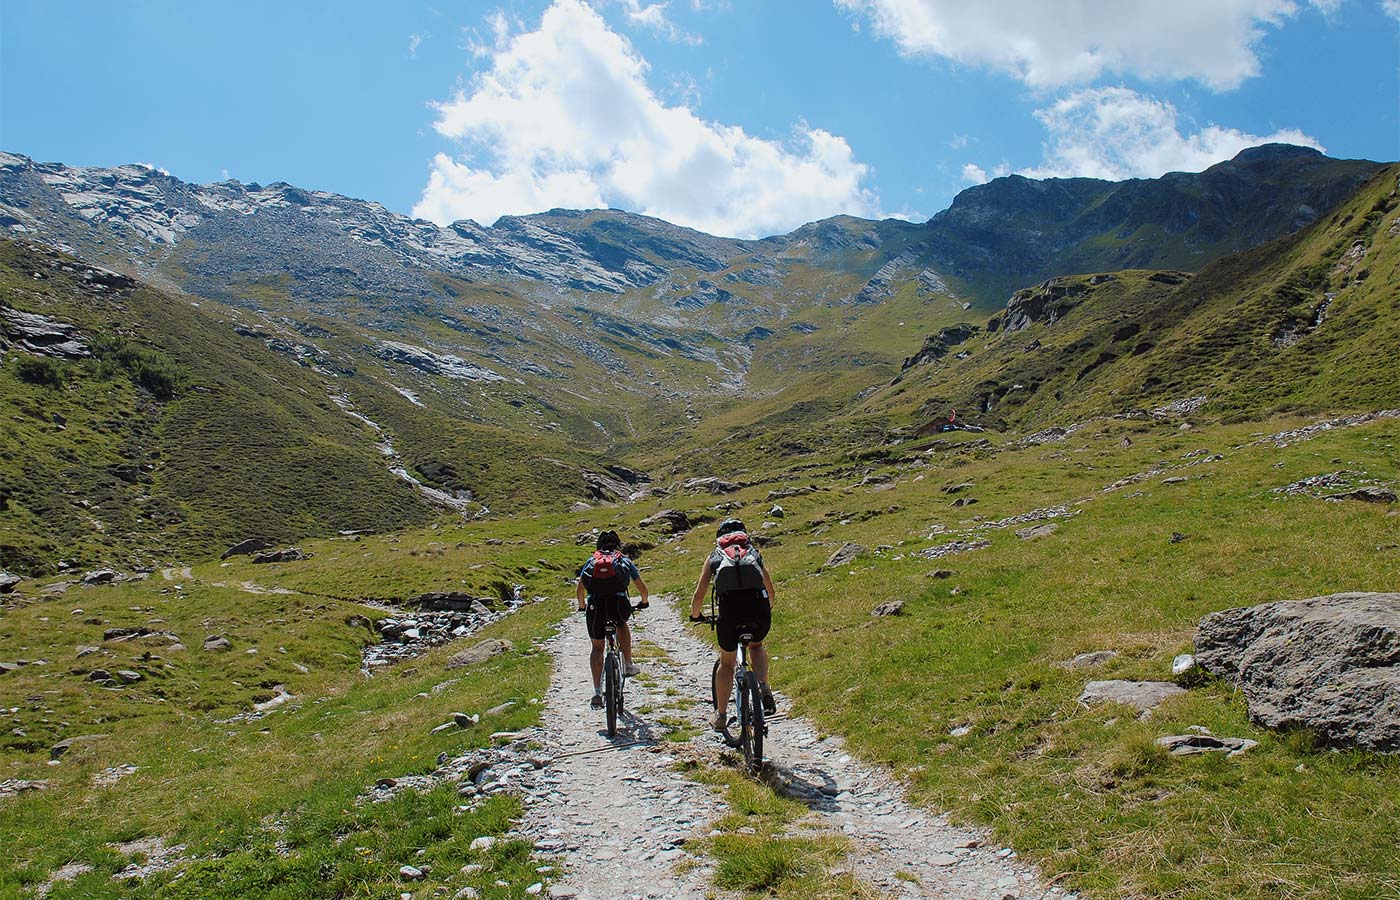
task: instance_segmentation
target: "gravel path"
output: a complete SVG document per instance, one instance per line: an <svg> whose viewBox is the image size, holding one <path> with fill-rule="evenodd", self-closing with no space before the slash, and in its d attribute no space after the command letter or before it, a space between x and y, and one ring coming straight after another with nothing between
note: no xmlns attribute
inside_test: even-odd
<svg viewBox="0 0 1400 900"><path fill-rule="evenodd" d="M551 890L554 896L589 900L641 898L703 898L713 893L709 860L692 858L680 845L686 838L708 834L711 822L727 812L722 796L674 771L678 759L698 759L720 766L724 746L706 724L709 713L707 682L714 656L709 631L689 629L664 599L633 618L643 676L627 681L627 714L614 741L607 738L602 713L590 709L586 635L582 616L572 616L548 645L556 660L541 730L551 763L526 790L527 813L519 831L535 840L541 851L560 855L569 871ZM1046 886L1035 869L979 832L950 825L944 817L911 805L895 780L854 760L835 737L821 738L807 720L780 715L772 724L764 755L771 760L767 780L811 808L817 825L856 841L850 871L896 897L983 900L1069 898L1061 888ZM688 741L665 740L663 721L699 732Z"/></svg>

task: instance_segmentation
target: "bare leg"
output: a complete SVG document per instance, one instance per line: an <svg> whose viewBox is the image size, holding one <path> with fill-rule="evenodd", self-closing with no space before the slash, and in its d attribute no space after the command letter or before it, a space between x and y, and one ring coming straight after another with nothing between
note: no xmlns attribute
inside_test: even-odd
<svg viewBox="0 0 1400 900"><path fill-rule="evenodd" d="M768 685L769 657L765 645L761 642L749 644L749 656L754 674L762 685Z"/></svg>
<svg viewBox="0 0 1400 900"><path fill-rule="evenodd" d="M620 623L617 628L617 635L620 651L625 665L629 667L632 663L632 638L629 626L625 623Z"/></svg>
<svg viewBox="0 0 1400 900"><path fill-rule="evenodd" d="M732 688L736 663L736 652L719 650L720 662L716 676L716 689L717 717L726 714Z"/></svg>
<svg viewBox="0 0 1400 900"><path fill-rule="evenodd" d="M605 641L601 640L591 640L592 646L590 660L590 662L593 684L595 691L601 690L601 680L604 656Z"/></svg>

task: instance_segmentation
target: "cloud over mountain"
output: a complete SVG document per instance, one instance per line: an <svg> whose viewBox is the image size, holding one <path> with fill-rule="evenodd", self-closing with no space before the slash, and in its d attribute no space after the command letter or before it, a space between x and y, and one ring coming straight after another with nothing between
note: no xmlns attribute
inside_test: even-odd
<svg viewBox="0 0 1400 900"><path fill-rule="evenodd" d="M1089 83L1106 74L1165 80L1195 80L1215 90L1232 89L1261 70L1256 46L1265 33L1299 11L1299 4L1288 0L1176 0L1173 4L1076 0L1048 3L1037 0L983 0L974 4L961 0L834 0L839 7L863 14L880 34L893 40L903 54L938 56L959 64L1002 70L1038 89ZM1315 0L1314 4L1325 12L1336 3Z"/></svg>
<svg viewBox="0 0 1400 900"><path fill-rule="evenodd" d="M436 104L435 130L460 144L460 156L439 153L414 214L440 223L468 217L487 225L503 214L527 213L557 207L616 206L716 234L749 237L780 232L835 213L875 215L880 203L867 182L870 172L843 137L799 121L784 142L751 136L742 127L704 120L687 106L667 105L647 84L648 65L631 43L582 0L554 0L534 32L499 33L482 70L450 100Z"/></svg>

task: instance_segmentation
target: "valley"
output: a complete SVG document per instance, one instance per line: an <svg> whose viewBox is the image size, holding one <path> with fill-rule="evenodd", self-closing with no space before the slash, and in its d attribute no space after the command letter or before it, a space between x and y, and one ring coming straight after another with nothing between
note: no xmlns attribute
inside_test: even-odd
<svg viewBox="0 0 1400 900"><path fill-rule="evenodd" d="M714 237L625 212L568 210L439 228L361 201L285 185L190 185L145 168L84 169L0 157L0 399L0 567L9 575L0 618L0 841L17 852L0 866L0 897L595 897L623 879L636 896L1371 899L1400 893L1400 755L1335 743L1311 727L1269 728L1229 679L1177 661L1199 649L1198 622L1219 610L1352 592L1395 592L1400 574L1400 375L1400 168L1271 144L1201 172L1122 182L1007 177L970 189L926 224L837 217L754 242ZM774 684L781 698L767 773L750 780L705 724L709 634L680 625L715 523L742 517L775 577ZM571 586L598 529L620 530L656 597L642 618L629 741L612 750L587 702L586 653ZM1159 740L1194 735L1252 742L1244 753L1177 754ZM1154 684L1161 703L1099 702L1094 684ZM267 558L225 550L253 538Z"/></svg>

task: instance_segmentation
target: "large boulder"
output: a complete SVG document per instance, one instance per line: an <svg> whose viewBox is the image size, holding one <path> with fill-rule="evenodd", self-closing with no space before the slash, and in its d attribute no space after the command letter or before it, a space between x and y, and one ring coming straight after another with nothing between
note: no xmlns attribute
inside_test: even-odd
<svg viewBox="0 0 1400 900"><path fill-rule="evenodd" d="M1078 699L1082 705L1091 706L1106 703L1116 703L1136 707L1141 715L1146 715L1166 700L1186 693L1182 688L1167 682L1120 680L1099 680L1088 682Z"/></svg>
<svg viewBox="0 0 1400 900"><path fill-rule="evenodd" d="M469 649L461 651L450 658L446 665L447 669L461 668L483 662L499 654L515 649L510 641L496 639L485 639Z"/></svg>
<svg viewBox="0 0 1400 900"><path fill-rule="evenodd" d="M306 560L310 557L297 547L291 547L278 550L270 550L254 554L251 561L255 564L282 563Z"/></svg>
<svg viewBox="0 0 1400 900"><path fill-rule="evenodd" d="M730 493L739 490L739 485L714 477L699 477L689 479L680 485L680 489L693 493L706 492L717 495Z"/></svg>
<svg viewBox="0 0 1400 900"><path fill-rule="evenodd" d="M221 559L228 559L234 556L243 555L248 555L275 548L275 542L260 538L250 538L239 542L230 547L221 555Z"/></svg>
<svg viewBox="0 0 1400 900"><path fill-rule="evenodd" d="M669 533L675 534L687 531L691 528L691 524L685 512L673 509L664 509L642 520L638 525L643 528L664 530Z"/></svg>
<svg viewBox="0 0 1400 900"><path fill-rule="evenodd" d="M1272 728L1303 727L1312 729L1327 745L1387 752L1400 751L1400 593L1343 593L1297 601L1286 601L1221 611L1200 620L1195 642L1197 663L1208 671L1237 685L1245 694L1251 721Z"/></svg>
<svg viewBox="0 0 1400 900"><path fill-rule="evenodd" d="M823 564L823 568L833 568L847 565L854 561L859 555L866 552L866 548L857 544L848 542L833 552Z"/></svg>
<svg viewBox="0 0 1400 900"><path fill-rule="evenodd" d="M5 571L0 571L0 593L11 593L20 584L23 579L19 576Z"/></svg>

